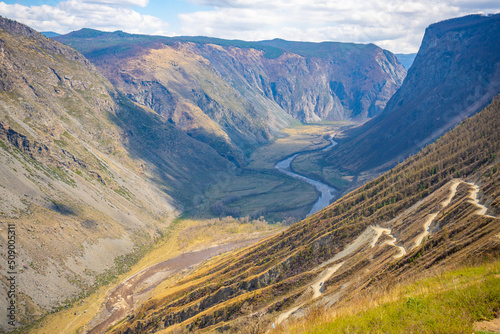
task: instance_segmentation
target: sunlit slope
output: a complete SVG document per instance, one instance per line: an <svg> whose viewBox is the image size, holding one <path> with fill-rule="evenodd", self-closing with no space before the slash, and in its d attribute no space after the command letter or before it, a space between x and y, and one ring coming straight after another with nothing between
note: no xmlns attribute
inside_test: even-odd
<svg viewBox="0 0 500 334"><path fill-rule="evenodd" d="M18 256L18 320L24 325L98 284L107 281L115 272L125 270L134 260L133 253L139 253L156 239L184 205L192 200L192 194L213 181L218 173L228 173L230 165L211 148L196 141L167 123L162 122L152 110L134 103L118 93L85 57L68 47L52 40L17 22L0 18L0 217L2 221L0 241L6 245L8 223L16 225ZM2 297L6 294L6 248L1 257ZM5 310L7 298L0 298ZM4 325L8 318L3 317L0 323Z"/></svg>
<svg viewBox="0 0 500 334"><path fill-rule="evenodd" d="M495 99L492 104L445 135L387 173L343 197L324 210L305 220L292 226L283 233L237 253L226 261L209 263L147 303L130 318L111 332L118 333L146 333L174 329L206 329L241 330L260 322L264 327L286 321L287 317L299 315L312 305L334 306L336 301L348 298L371 285L432 272L433 268L450 266L498 254L500 247L498 215L500 211L499 164L498 154L500 149L500 99Z"/></svg>
<svg viewBox="0 0 500 334"><path fill-rule="evenodd" d="M500 306L500 261L478 265L473 263L453 270L437 270L436 276L421 278L400 284L386 283L366 291L336 305L334 309L315 309L303 318L280 325L274 332L291 334L306 333L372 333L376 332L391 333L468 333L489 334L498 332L498 324L497 311Z"/></svg>

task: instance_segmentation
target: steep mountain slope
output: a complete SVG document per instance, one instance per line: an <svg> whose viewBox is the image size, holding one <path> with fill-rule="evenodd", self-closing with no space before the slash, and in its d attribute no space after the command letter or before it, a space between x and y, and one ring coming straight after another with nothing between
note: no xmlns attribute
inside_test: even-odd
<svg viewBox="0 0 500 334"><path fill-rule="evenodd" d="M489 106L392 170L340 199L332 205L281 233L248 248L210 262L198 269L194 273L158 294L111 332L122 333L184 332L198 329L249 332L258 325L261 329L284 321L290 316L298 316L311 307L331 307L339 300L348 299L368 287L431 273L436 268L446 268L462 263L498 256L500 249L500 186L499 156L500 150L500 98L496 98Z"/></svg>
<svg viewBox="0 0 500 334"><path fill-rule="evenodd" d="M350 134L353 138L339 146L326 157L326 162L331 166L355 173L375 168L386 169L435 139L467 117L476 113L491 101L494 96L500 92L500 45L498 41L500 34L500 14L488 16L473 15L441 22L432 25L427 28L422 44L413 64L402 86L391 99L382 113Z"/></svg>
<svg viewBox="0 0 500 334"><path fill-rule="evenodd" d="M11 20L0 18L0 217L2 223L0 227L1 307L7 310L7 229L10 224L15 227L18 252L16 256L18 321L25 323L112 276L115 272L126 269L136 253L155 240L177 214L181 202L187 203L193 193L214 180L218 173L230 172L230 164L207 145L194 140L168 123L164 123L152 110L137 105L118 93L87 59L73 49L45 37L30 28ZM2 316L0 325L5 325L7 318Z"/></svg>
<svg viewBox="0 0 500 334"><path fill-rule="evenodd" d="M122 32L107 33L85 29L54 38L73 47L88 57L119 90L138 103L152 108L167 121L174 124L194 138L209 144L223 156L241 166L245 161L245 155L260 145L269 141L283 126L292 124L293 119L305 122L325 120L366 119L379 113L392 95L401 84L406 72L392 54L373 45L361 45L342 43L302 43L279 40L256 42L231 41L200 37L186 37L172 38L126 34Z"/></svg>

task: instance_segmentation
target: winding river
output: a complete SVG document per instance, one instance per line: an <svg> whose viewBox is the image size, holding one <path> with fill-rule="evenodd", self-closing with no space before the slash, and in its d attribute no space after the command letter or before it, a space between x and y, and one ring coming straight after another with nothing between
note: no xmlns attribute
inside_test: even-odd
<svg viewBox="0 0 500 334"><path fill-rule="evenodd" d="M294 159L299 155L304 153L298 153L296 154L276 163L274 167L280 172L297 179L310 184L314 186L320 193L320 195L310 211L307 215L307 217L319 211L330 204L335 197L334 193L335 194L338 190L328 185L316 180L311 179L302 175L295 173L291 170L290 166ZM330 137L331 144L324 148L317 150L318 151L325 151L329 150L338 144ZM311 154L311 151L306 152Z"/></svg>

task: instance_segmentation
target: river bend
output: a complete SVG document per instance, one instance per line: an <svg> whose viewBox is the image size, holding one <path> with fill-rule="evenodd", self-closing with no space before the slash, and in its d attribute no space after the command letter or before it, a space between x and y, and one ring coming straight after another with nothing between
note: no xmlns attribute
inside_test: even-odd
<svg viewBox="0 0 500 334"><path fill-rule="evenodd" d="M275 164L275 168L282 173L312 185L321 193L317 200L314 204L307 216L309 216L319 211L330 204L335 197L335 193L339 191L338 190L326 184L321 182L296 173L292 171L290 166L294 159L299 155L304 153L298 153ZM329 150L338 144L331 138L331 144L324 148L317 150L318 151L325 151ZM311 153L309 150L307 153Z"/></svg>

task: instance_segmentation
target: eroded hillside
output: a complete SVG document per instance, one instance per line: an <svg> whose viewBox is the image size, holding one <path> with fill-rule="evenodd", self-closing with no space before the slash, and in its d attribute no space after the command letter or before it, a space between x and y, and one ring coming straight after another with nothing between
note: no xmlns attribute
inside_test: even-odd
<svg viewBox="0 0 500 334"><path fill-rule="evenodd" d="M312 306L333 306L340 300L347 300L366 288L380 284L426 274L431 270L488 258L499 253L500 176L498 155L500 150L500 99L496 98L491 105L475 116L465 121L434 143L385 174L343 197L325 209L279 234L229 256L202 266L192 274L161 292L110 332L121 333L181 332L196 330L221 330L231 332L239 332L257 325L262 328L283 322L290 316L299 316Z"/></svg>
<svg viewBox="0 0 500 334"><path fill-rule="evenodd" d="M196 190L212 182L218 173L228 173L231 165L207 145L203 145L167 123L162 122L152 110L134 103L118 93L87 59L73 49L45 37L24 25L0 17L0 192L1 244L7 245L7 225L14 225L17 238L17 319L22 324L28 323L101 283L107 282L115 273L126 270L136 257L161 234L182 208L181 204ZM7 249L2 246L0 307L7 308ZM5 316L0 322L3 327L7 320Z"/></svg>

